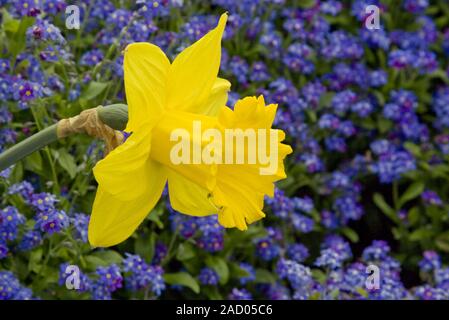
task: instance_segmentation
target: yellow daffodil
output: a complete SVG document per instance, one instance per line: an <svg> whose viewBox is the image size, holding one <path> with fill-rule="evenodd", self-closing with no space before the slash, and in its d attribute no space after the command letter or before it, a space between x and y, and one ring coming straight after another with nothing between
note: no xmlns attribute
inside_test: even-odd
<svg viewBox="0 0 449 320"><path fill-rule="evenodd" d="M251 223L264 217L262 210L265 195L273 196L274 182L285 177L283 160L291 151L290 147L280 143L284 138L284 132L270 128L276 112L276 105L265 106L263 98L250 97L239 101L232 110L225 106L230 85L228 81L217 78L221 53L221 40L228 15L223 13L216 28L179 54L172 64L158 47L148 43L134 43L125 48L124 67L125 88L129 110L129 120L125 131L132 132L131 136L96 165L94 173L98 186L89 226L89 241L94 246L106 247L120 243L129 237L154 207L159 199L167 182L172 207L182 213L197 216L218 214L220 223L226 227L236 227L242 230L247 228L246 223ZM259 145L267 155L276 154L276 170L268 174L260 174L267 163L259 158L252 162L239 164L201 161L195 151L200 149L200 158L206 154L215 159L224 158L229 149L210 148L213 135L202 134L208 130L215 134L215 143L222 144L226 136L226 129L265 129L257 137L257 143L274 134L278 138L272 152L272 145ZM178 129L185 134L178 137L192 143L188 147L192 152L193 158L192 163L176 163L173 159L173 152L180 143L172 135ZM198 132L195 124L200 124L200 140L194 140ZM231 151L239 147L234 144ZM245 159L251 156L245 152Z"/></svg>

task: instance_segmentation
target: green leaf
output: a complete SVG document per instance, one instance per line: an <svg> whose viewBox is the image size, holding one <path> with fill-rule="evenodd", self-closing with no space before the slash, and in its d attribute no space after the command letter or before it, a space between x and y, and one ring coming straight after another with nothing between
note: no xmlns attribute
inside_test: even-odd
<svg viewBox="0 0 449 320"><path fill-rule="evenodd" d="M423 182L418 181L409 186L405 192L402 195L399 200L399 206L401 206L407 202L415 198L421 194L424 191L425 185Z"/></svg>
<svg viewBox="0 0 449 320"><path fill-rule="evenodd" d="M343 227L345 228L341 228L341 231L351 242L356 243L359 241L359 237L357 233L355 231L348 227Z"/></svg>
<svg viewBox="0 0 449 320"><path fill-rule="evenodd" d="M409 239L411 241L420 241L422 240L431 238L434 234L434 231L430 228L426 226L416 230L410 234Z"/></svg>
<svg viewBox="0 0 449 320"><path fill-rule="evenodd" d="M218 287L214 286L213 287L207 286L206 286L202 288L202 293L206 295L210 300L223 300L223 296L221 295L219 290Z"/></svg>
<svg viewBox="0 0 449 320"><path fill-rule="evenodd" d="M392 126L392 122L384 118L379 118L377 124L378 128L381 133L384 133L388 131Z"/></svg>
<svg viewBox="0 0 449 320"><path fill-rule="evenodd" d="M35 152L31 154L25 159L25 169L33 172L39 174L42 172L43 164L42 158L39 152Z"/></svg>
<svg viewBox="0 0 449 320"><path fill-rule="evenodd" d="M305 9L313 7L315 4L316 6L316 0L303 0L298 3L298 4L301 8Z"/></svg>
<svg viewBox="0 0 449 320"><path fill-rule="evenodd" d="M437 238L435 241L436 246L441 250L447 252L449 252L449 239L443 238Z"/></svg>
<svg viewBox="0 0 449 320"><path fill-rule="evenodd" d="M14 19L5 8L3 10L2 8L1 14L3 18L3 29L7 32L11 33L15 33L18 31L20 23L20 20Z"/></svg>
<svg viewBox="0 0 449 320"><path fill-rule="evenodd" d="M63 148L61 148L57 151L53 150L53 154L57 161L61 166L69 175L71 179L75 178L77 171L77 166L74 157L70 154L69 154L67 150Z"/></svg>
<svg viewBox="0 0 449 320"><path fill-rule="evenodd" d="M435 240L435 243L437 247L443 251L448 252L449 252L449 231L445 231L437 236Z"/></svg>
<svg viewBox="0 0 449 320"><path fill-rule="evenodd" d="M100 258L92 255L89 255L85 257L84 258L88 266L88 269L93 270L97 268L95 267L102 266L106 266L109 264Z"/></svg>
<svg viewBox="0 0 449 320"><path fill-rule="evenodd" d="M250 276L249 272L246 270L241 268L238 264L234 263L230 263L229 265L230 269L230 274L232 278L241 278Z"/></svg>
<svg viewBox="0 0 449 320"><path fill-rule="evenodd" d="M319 283L324 284L327 278L326 274L321 270L319 269L312 269L311 271L313 278L317 280Z"/></svg>
<svg viewBox="0 0 449 320"><path fill-rule="evenodd" d="M109 84L109 83L100 82L92 81L89 85L85 92L82 94L80 98L87 100L91 100L95 98L101 94L106 88Z"/></svg>
<svg viewBox="0 0 449 320"><path fill-rule="evenodd" d="M220 284L226 284L229 278L229 269L226 262L223 258L214 256L211 256L207 257L205 262L207 266L215 270L219 276L220 278Z"/></svg>
<svg viewBox="0 0 449 320"><path fill-rule="evenodd" d="M179 245L177 252L176 257L178 260L183 261L191 259L195 257L196 255L195 251L192 245L191 244L186 242Z"/></svg>
<svg viewBox="0 0 449 320"><path fill-rule="evenodd" d="M86 259L96 263L99 265L105 266L113 264L119 264L122 262L123 258L118 252L111 250L103 250L101 251L97 251L93 253L89 256L87 257L91 257L93 258Z"/></svg>
<svg viewBox="0 0 449 320"><path fill-rule="evenodd" d="M256 277L255 282L258 283L264 283L273 284L276 282L276 278L272 273L267 270L263 269L256 269L255 275L256 274L255 279Z"/></svg>
<svg viewBox="0 0 449 320"><path fill-rule="evenodd" d="M141 235L137 238L135 242L134 247L136 254L140 255L143 259L150 263L153 257L154 253L154 249L156 241L156 237L157 237L155 233L151 233L150 237Z"/></svg>
<svg viewBox="0 0 449 320"><path fill-rule="evenodd" d="M404 145L405 148L415 156L417 157L421 156L421 148L417 145L411 142L405 142Z"/></svg>
<svg viewBox="0 0 449 320"><path fill-rule="evenodd" d="M179 285L187 287L197 294L200 292L200 287L196 279L195 279L188 273L184 272L180 272L178 273L164 274L164 278L165 282L171 285Z"/></svg>
<svg viewBox="0 0 449 320"><path fill-rule="evenodd" d="M407 216L408 218L408 220L411 226L418 224L420 216L420 213L418 208L416 207L414 207L410 209Z"/></svg>
<svg viewBox="0 0 449 320"><path fill-rule="evenodd" d="M28 266L28 270L38 273L39 272L41 268L41 264L40 263L42 259L43 254L43 250L42 248L38 248L30 253L29 261Z"/></svg>
<svg viewBox="0 0 449 320"><path fill-rule="evenodd" d="M151 211L147 218L151 221L155 223L159 229L163 229L164 227L164 225L161 219L160 218L161 216L164 212L162 208L161 207L157 207Z"/></svg>
<svg viewBox="0 0 449 320"><path fill-rule="evenodd" d="M4 22L5 29L8 37L8 49L12 57L17 57L17 55L25 49L26 43L26 30L34 24L35 18L31 17L22 17L22 19L18 20L7 18ZM4 12L7 10L3 10L3 15L5 18Z"/></svg>
<svg viewBox="0 0 449 320"><path fill-rule="evenodd" d="M399 223L400 222L395 210L388 205L381 194L377 193L375 193L373 197L373 200L377 207L388 217L393 221L397 223Z"/></svg>

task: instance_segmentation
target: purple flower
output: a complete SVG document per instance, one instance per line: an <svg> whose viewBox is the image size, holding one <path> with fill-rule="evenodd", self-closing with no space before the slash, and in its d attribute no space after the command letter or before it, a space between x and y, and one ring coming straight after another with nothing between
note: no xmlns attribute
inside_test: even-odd
<svg viewBox="0 0 449 320"><path fill-rule="evenodd" d="M416 165L415 160L411 154L405 151L393 151L380 156L378 161L371 166L371 170L376 173L377 173L382 183L390 183L400 178L402 174L416 169Z"/></svg>
<svg viewBox="0 0 449 320"><path fill-rule="evenodd" d="M357 201L354 195L350 194L346 195L340 196L334 201L334 207L336 211L340 214L344 222L351 220L358 220L363 214L363 209L361 205Z"/></svg>
<svg viewBox="0 0 449 320"><path fill-rule="evenodd" d="M240 269L244 270L247 274L246 276L241 276L239 279L239 281L241 285L245 285L255 280L256 278L256 272L253 266L247 263L242 262L242 263L239 264Z"/></svg>
<svg viewBox="0 0 449 320"><path fill-rule="evenodd" d="M420 270L426 272L430 272L439 269L441 266L441 259L437 252L430 250L423 252L423 259L419 262L419 266Z"/></svg>
<svg viewBox="0 0 449 320"><path fill-rule="evenodd" d="M334 109L336 112L341 114L345 112L350 109L352 104L356 102L357 98L356 94L351 90L345 90L335 94L332 98L331 104Z"/></svg>
<svg viewBox="0 0 449 320"><path fill-rule="evenodd" d="M42 243L42 236L40 232L32 230L30 230L24 234L18 246L19 250L26 251L30 250L36 247Z"/></svg>
<svg viewBox="0 0 449 320"><path fill-rule="evenodd" d="M304 197L297 197L293 199L295 208L296 209L302 212L306 213L310 213L312 212L314 208L314 204L312 199L310 197L306 196Z"/></svg>
<svg viewBox="0 0 449 320"><path fill-rule="evenodd" d="M249 73L250 80L253 82L261 82L266 81L270 79L270 75L268 70L267 67L264 62L260 61L257 61L252 64L251 69Z"/></svg>
<svg viewBox="0 0 449 320"><path fill-rule="evenodd" d="M0 271L0 300L28 300L32 299L32 291L29 289L22 286L19 281L12 272L8 271Z"/></svg>
<svg viewBox="0 0 449 320"><path fill-rule="evenodd" d="M279 256L280 251L280 247L271 240L272 239L266 238L265 238L258 240L256 243L256 253L258 257L265 261L270 261L274 259Z"/></svg>
<svg viewBox="0 0 449 320"><path fill-rule="evenodd" d="M429 190L425 190L421 195L421 197L423 201L426 205L431 205L440 206L444 203L443 202L437 193L433 191Z"/></svg>
<svg viewBox="0 0 449 320"><path fill-rule="evenodd" d="M155 249L153 257L152 262L153 265L157 265L161 263L163 261L166 256L168 252L168 248L167 247L164 243L160 242L157 242L155 246Z"/></svg>
<svg viewBox="0 0 449 320"><path fill-rule="evenodd" d="M69 219L65 212L63 211L51 210L53 211L43 211L38 213L35 218L36 220L36 228L45 233L51 234L60 232L66 229L69 225Z"/></svg>
<svg viewBox="0 0 449 320"><path fill-rule="evenodd" d="M371 71L369 81L371 86L374 87L380 87L386 84L388 80L388 77L386 72L382 70Z"/></svg>
<svg viewBox="0 0 449 320"><path fill-rule="evenodd" d="M201 284L206 285L217 285L219 280L219 276L218 275L213 269L209 268L202 268L198 277L198 278Z"/></svg>
<svg viewBox="0 0 449 320"><path fill-rule="evenodd" d="M446 291L440 288L434 288L429 285L425 284L427 285L420 286L414 289L414 293L417 298L423 300L446 300L448 299L448 295Z"/></svg>
<svg viewBox="0 0 449 320"><path fill-rule="evenodd" d="M31 203L33 200L34 189L32 185L27 181L22 181L22 182L14 184L13 185L9 187L8 192L9 195L17 194L21 195L23 198L27 203Z"/></svg>
<svg viewBox="0 0 449 320"><path fill-rule="evenodd" d="M322 251L321 249L321 254L315 262L315 266L323 267L331 269L336 269L341 268L343 263L344 259L341 254L335 250L331 249L323 249Z"/></svg>
<svg viewBox="0 0 449 320"><path fill-rule="evenodd" d="M120 269L117 265L113 264L105 268L101 266L96 268L96 273L98 277L96 284L101 286L111 293L122 287L123 278L121 274Z"/></svg>
<svg viewBox="0 0 449 320"><path fill-rule="evenodd" d="M46 20L38 19L35 25L27 29L27 38L42 41L52 41L58 44L65 44L65 40L61 33L60 29L47 21Z"/></svg>
<svg viewBox="0 0 449 320"><path fill-rule="evenodd" d="M386 241L380 240L374 240L371 245L371 246L365 248L363 252L362 257L364 261L369 262L379 261L384 259L388 256L390 252L390 248Z"/></svg>
<svg viewBox="0 0 449 320"><path fill-rule="evenodd" d="M252 300L252 296L250 292L248 290L244 289L233 288L231 292L228 297L229 300Z"/></svg>
<svg viewBox="0 0 449 320"><path fill-rule="evenodd" d="M18 209L12 206L8 206L0 211L0 235L2 240L7 241L11 241L17 239L18 230L18 226L24 224L26 221L25 217L18 211Z"/></svg>
<svg viewBox="0 0 449 320"><path fill-rule="evenodd" d="M312 278L310 269L294 261L285 259L280 259L276 266L276 272L280 279L287 279L290 283L293 288L297 290L305 287L310 285L312 281Z"/></svg>
<svg viewBox="0 0 449 320"><path fill-rule="evenodd" d="M10 68L10 62L6 59L0 59L0 74L8 73Z"/></svg>
<svg viewBox="0 0 449 320"><path fill-rule="evenodd" d="M364 118L365 118L372 113L373 109L373 108L372 104L368 101L359 101L351 106L351 111L357 114L359 117Z"/></svg>
<svg viewBox="0 0 449 320"><path fill-rule="evenodd" d="M104 59L104 55L102 51L98 49L94 49L83 54L83 55L80 60L80 64L84 66L88 66L92 67L96 65Z"/></svg>
<svg viewBox="0 0 449 320"><path fill-rule="evenodd" d="M283 62L287 67L293 71L300 72L304 74L309 74L314 71L314 64L309 59L312 53L312 49L307 45L300 43L294 43L287 48L287 52L283 58Z"/></svg>
<svg viewBox="0 0 449 320"><path fill-rule="evenodd" d="M339 225L339 221L335 213L331 211L327 210L323 210L320 214L321 220L321 224L327 228L333 230L331 229L336 229Z"/></svg>
<svg viewBox="0 0 449 320"><path fill-rule="evenodd" d="M70 221L73 226L74 226L75 230L75 238L87 243L88 241L88 228L90 217L90 216L80 213L76 213L73 218L71 216Z"/></svg>
<svg viewBox="0 0 449 320"><path fill-rule="evenodd" d="M402 109L402 111L408 112L412 111L416 109L418 105L418 103L416 95L412 92L407 90L401 89L397 90L393 90L390 95L392 102L400 106Z"/></svg>
<svg viewBox="0 0 449 320"><path fill-rule="evenodd" d="M343 138L336 136L332 136L325 138L325 145L328 151L334 151L342 153L346 152L347 148L347 146L345 141Z"/></svg>
<svg viewBox="0 0 449 320"><path fill-rule="evenodd" d="M44 12L45 12L49 14L55 15L61 12L65 11L65 9L67 5L64 0L46 0L43 5L44 7Z"/></svg>
<svg viewBox="0 0 449 320"><path fill-rule="evenodd" d="M385 139L379 139L381 140L377 140L373 141L370 145L370 148L373 153L377 155L381 155L386 154L393 150L391 145L389 141Z"/></svg>
<svg viewBox="0 0 449 320"><path fill-rule="evenodd" d="M160 266L156 265L149 265L139 256L126 253L126 257L123 261L124 268L123 268L126 273L125 280L125 284L127 288L133 291L136 291L147 288L150 288L154 295L160 296L163 290L165 290L165 284L163 279L163 275L164 271Z"/></svg>
<svg viewBox="0 0 449 320"><path fill-rule="evenodd" d="M415 60L415 58L411 51L397 49L390 52L388 59L388 65L393 68L398 69L404 69L404 68L412 66Z"/></svg>
<svg viewBox="0 0 449 320"><path fill-rule="evenodd" d="M334 16L338 15L343 8L343 6L341 2L340 1L332 0L327 0L329 1L320 2L320 11L326 14L328 14Z"/></svg>
<svg viewBox="0 0 449 320"><path fill-rule="evenodd" d="M309 250L303 244L297 243L292 243L294 244L289 244L287 248L287 255L290 259L300 263L304 262L309 256Z"/></svg>
<svg viewBox="0 0 449 320"><path fill-rule="evenodd" d="M322 161L317 155L308 153L304 153L300 156L300 160L306 167L308 172L312 173L321 171L324 169L324 165Z"/></svg>
<svg viewBox="0 0 449 320"><path fill-rule="evenodd" d="M236 56L232 57L229 63L229 68L232 74L236 77L237 81L241 84L246 84L247 82L247 76L249 71L249 67L246 61L240 57L239 56Z"/></svg>
<svg viewBox="0 0 449 320"><path fill-rule="evenodd" d="M326 113L321 116L318 122L318 126L322 129L330 129L335 130L339 128L340 123L340 119L337 117L335 115Z"/></svg>
<svg viewBox="0 0 449 320"><path fill-rule="evenodd" d="M224 245L224 238L222 233L218 234L214 233L209 233L211 234L205 234L200 237L197 242L197 246L200 248L209 252L215 252L220 251L223 249Z"/></svg>
<svg viewBox="0 0 449 320"><path fill-rule="evenodd" d="M294 228L298 231L304 233L308 233L312 231L313 231L315 225L314 220L306 216L301 214L294 213L290 215L291 221L291 222Z"/></svg>
<svg viewBox="0 0 449 320"><path fill-rule="evenodd" d="M37 194L32 194L30 203L34 208L40 212L52 211L55 207L55 203L59 201L57 199L54 195L47 193L41 193Z"/></svg>
<svg viewBox="0 0 449 320"><path fill-rule="evenodd" d="M403 3L404 8L408 11L415 14L424 12L425 10L428 6L429 5L428 0L404 0Z"/></svg>
<svg viewBox="0 0 449 320"><path fill-rule="evenodd" d="M2 238L0 241L0 260L5 258L7 257L9 253L9 249L7 245L6 244ZM0 290L0 295L1 295L1 291ZM1 296L0 297L1 299Z"/></svg>
<svg viewBox="0 0 449 320"><path fill-rule="evenodd" d="M42 1L40 0L23 0L19 1L14 1L16 12L21 16L30 16L34 17L38 15L41 12L42 8Z"/></svg>

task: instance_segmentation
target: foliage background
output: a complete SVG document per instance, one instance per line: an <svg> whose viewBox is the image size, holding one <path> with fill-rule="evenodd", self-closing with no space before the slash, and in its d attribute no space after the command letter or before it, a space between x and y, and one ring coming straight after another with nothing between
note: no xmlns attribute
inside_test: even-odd
<svg viewBox="0 0 449 320"><path fill-rule="evenodd" d="M172 211L165 196L130 240L110 249L92 249L86 242L87 223L96 188L91 169L102 156L102 144L80 135L51 145L0 174L0 298L7 299L163 299L196 298L221 299L449 299L449 235L448 226L449 80L448 76L449 6L445 1L334 1L240 0L187 1L177 0L145 1L75 1L81 10L82 28L70 30L65 27L65 7L71 3L60 0L0 1L0 151L60 119L78 114L86 108L124 101L121 51L129 42L148 41L159 45L171 58L212 28L223 11L231 13L223 43L221 75L231 81L230 107L241 96L264 94L267 102L280 104L276 125L284 129L295 152L287 160L288 179L279 183L275 199L266 201L267 218L251 226L247 232L221 229L215 218L189 218ZM65 265L78 265L83 272L80 291L65 288ZM381 30L367 30L365 7L371 3L380 7ZM375 264L381 268L381 287L375 290L366 289L366 265Z"/></svg>

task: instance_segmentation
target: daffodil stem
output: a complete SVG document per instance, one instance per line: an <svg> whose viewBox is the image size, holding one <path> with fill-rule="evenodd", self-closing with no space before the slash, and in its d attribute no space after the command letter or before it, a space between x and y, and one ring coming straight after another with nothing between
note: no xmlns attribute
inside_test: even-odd
<svg viewBox="0 0 449 320"><path fill-rule="evenodd" d="M34 152L40 150L50 144L58 140L58 135L57 133L58 123L44 129L11 147L0 155L0 172L8 168ZM116 130L124 130L128 119L128 113L127 106L122 104L116 104L101 108L98 108L98 116L103 123Z"/></svg>
<svg viewBox="0 0 449 320"><path fill-rule="evenodd" d="M0 171L2 171L34 152L43 148L58 139L56 134L57 124L55 124L42 130L30 137L13 146L4 152L0 156Z"/></svg>

